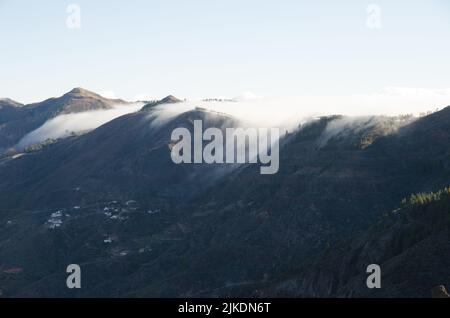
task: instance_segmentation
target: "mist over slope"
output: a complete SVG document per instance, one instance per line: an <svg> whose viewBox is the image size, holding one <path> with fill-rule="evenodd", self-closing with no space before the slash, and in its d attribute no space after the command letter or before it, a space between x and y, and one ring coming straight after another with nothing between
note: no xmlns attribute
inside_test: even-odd
<svg viewBox="0 0 450 318"><path fill-rule="evenodd" d="M18 142L17 147L22 148L38 143L42 142L48 139L53 139L64 138L74 134L86 132L96 128L116 118L139 110L143 105L143 103L135 103L133 104L122 105L124 104L113 105L111 109L106 110L88 111L71 114L63 114L50 119L41 126L26 135Z"/></svg>
<svg viewBox="0 0 450 318"><path fill-rule="evenodd" d="M74 88L74 89L60 97L48 99L42 102L25 105L18 105L6 107L0 108L0 153L17 144L24 136L40 127L53 118L66 115L101 110L111 110L118 105L127 105L128 103L122 100L116 99L107 99L97 94L81 88Z"/></svg>
<svg viewBox="0 0 450 318"><path fill-rule="evenodd" d="M155 197L184 198L200 192L230 167L221 165L177 165L172 162L170 151L171 133L175 128L184 127L192 131L194 120L202 120L205 128L212 127L223 129L238 126L238 121L231 117L199 110L194 110L181 114L163 125L152 125L156 117L151 117L152 111L143 111L131 113L117 118L92 131L80 136L73 136L50 145L40 150L23 154L20 158L8 157L0 162L0 173L4 177L0 181L0 188L15 193L12 198L3 198L10 202L11 207L19 205L29 208L39 206L45 208L71 202L75 205L77 200L86 195L83 200L98 200L102 197L112 198L130 196L148 201ZM25 183L14 175L29 174L30 179ZM26 199L21 195L27 193Z"/></svg>
<svg viewBox="0 0 450 318"><path fill-rule="evenodd" d="M248 126L259 127L276 127L288 130L296 129L298 125L322 116L341 115L349 117L410 115L417 117L437 110L450 104L450 90L446 89L440 90L391 87L372 94L361 95L321 96L291 96L269 97L258 96L249 93L233 98L203 98L182 100L167 107L157 107L162 120L166 117L170 118L187 111L192 110L198 107L224 113L237 118Z"/></svg>
<svg viewBox="0 0 450 318"><path fill-rule="evenodd" d="M230 115L253 127L277 127L283 130L294 130L299 125L319 116L339 114L349 116L365 116L410 114L417 115L431 110L435 111L438 106L450 103L449 90L416 89L393 87L368 95L332 96L265 97L248 93L235 98L214 98L182 100L172 96L146 104L144 108L155 108L159 110L155 116L159 117L154 123L167 120L182 113L199 108L203 108ZM76 88L58 98L52 98L40 103L25 105L6 99L2 99L0 111L0 122L4 124L0 128L0 150L13 146L21 148L50 139L64 138L73 134L83 133L93 129L113 119L140 109L145 103L129 103L119 99L108 99L82 88Z"/></svg>

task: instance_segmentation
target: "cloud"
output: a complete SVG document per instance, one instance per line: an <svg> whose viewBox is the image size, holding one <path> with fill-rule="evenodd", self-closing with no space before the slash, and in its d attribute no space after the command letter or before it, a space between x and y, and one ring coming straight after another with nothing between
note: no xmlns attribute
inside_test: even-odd
<svg viewBox="0 0 450 318"><path fill-rule="evenodd" d="M392 116L403 114L419 115L421 113L450 105L450 89L418 89L398 87L389 87L373 94L359 95L319 96L275 97L261 97L246 95L252 98L241 98L234 101L207 101L195 100L172 105L164 105L157 108L157 115L161 117L160 121L164 122L183 112L199 107L214 111L225 113L238 118L251 127L277 127L289 130L293 129L301 123L318 116L336 115L359 116L382 115Z"/></svg>
<svg viewBox="0 0 450 318"><path fill-rule="evenodd" d="M450 89L433 89L398 87L388 87L373 94L359 95L318 96L276 97L259 97L254 94L246 93L233 100L217 101L190 100L180 103L157 106L149 116L153 118L152 125L160 125L183 113L199 107L213 111L224 113L237 118L247 127L277 127L283 130L295 130L298 125L318 116L335 115L359 116L412 114L417 115L421 113L450 105ZM18 144L23 147L35 143L41 142L49 138L59 138L68 136L73 132L81 132L91 130L115 118L138 110L142 107L143 103L137 103L130 106L118 106L111 110L89 112L59 116L47 122L41 127L25 136ZM154 100L155 98L142 94L136 98L142 100Z"/></svg>
<svg viewBox="0 0 450 318"><path fill-rule="evenodd" d="M382 94L393 96L401 96L428 97L445 96L450 97L450 88L438 89L422 88L400 87L387 87L382 90Z"/></svg>
<svg viewBox="0 0 450 318"><path fill-rule="evenodd" d="M114 91L110 90L105 90L107 91L103 91L98 94L106 98L111 99L118 99L115 94Z"/></svg>
<svg viewBox="0 0 450 318"><path fill-rule="evenodd" d="M67 137L74 133L82 133L96 128L116 118L139 110L143 106L142 102L129 105L120 105L108 110L90 111L81 113L61 115L49 120L40 127L23 137L16 147L21 148L34 144L42 142L48 139L55 139Z"/></svg>
<svg viewBox="0 0 450 318"><path fill-rule="evenodd" d="M262 96L259 96L249 91L247 91L234 98L235 100L242 101L255 99L262 98Z"/></svg>
<svg viewBox="0 0 450 318"><path fill-rule="evenodd" d="M159 100L161 98L156 98L156 97L145 93L141 93L134 96L134 97L130 100L134 102L147 101Z"/></svg>
<svg viewBox="0 0 450 318"><path fill-rule="evenodd" d="M345 136L353 134L359 134L369 129L373 134L376 130L377 134L386 135L394 133L401 128L417 119L417 118L406 116L395 117L377 116L357 116L355 117L342 117L335 119L328 123L325 130L318 141L318 145L321 147L325 145L331 138L338 136Z"/></svg>

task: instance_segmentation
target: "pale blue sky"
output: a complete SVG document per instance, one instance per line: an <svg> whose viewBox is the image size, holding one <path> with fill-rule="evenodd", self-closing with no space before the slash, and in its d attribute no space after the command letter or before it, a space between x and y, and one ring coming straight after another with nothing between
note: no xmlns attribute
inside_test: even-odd
<svg viewBox="0 0 450 318"><path fill-rule="evenodd" d="M432 88L450 88L450 2L446 0L382 0L374 1L346 0L342 1L328 0L305 1L215 0L104 1L98 0L49 1L0 0L0 97L10 97L22 102L31 102L62 94L73 87L80 86L96 91L113 91L117 96L130 99L141 94L159 97L170 93L186 98L224 96L233 97L247 91L263 96L365 94L390 86ZM71 2L81 6L81 29L72 30L66 27L66 8ZM382 28L378 30L368 28L366 8L371 3L377 3L382 10Z"/></svg>

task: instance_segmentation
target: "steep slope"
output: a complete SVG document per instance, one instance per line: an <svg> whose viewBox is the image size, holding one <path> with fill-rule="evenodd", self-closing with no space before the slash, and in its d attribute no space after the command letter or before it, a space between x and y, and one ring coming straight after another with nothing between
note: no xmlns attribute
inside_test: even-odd
<svg viewBox="0 0 450 318"><path fill-rule="evenodd" d="M76 113L93 110L110 109L115 105L127 103L121 100L108 99L84 89L80 88L76 88L58 98L51 98L42 102L23 106L14 110L9 107L9 115L3 116L3 111L0 111L0 153L8 148L13 146L24 136L28 133L36 129L42 125L48 120L62 114Z"/></svg>
<svg viewBox="0 0 450 318"><path fill-rule="evenodd" d="M261 295L270 282L275 284L288 273L294 272L309 260L366 229L385 212L395 209L401 199L411 193L438 189L449 183L450 108L439 112L406 125L391 118L367 118L336 131L336 123L347 119L337 116L318 119L286 137L282 144L279 174L262 176L257 166L242 166L213 180L219 167L196 165L173 166L169 157L168 145L171 129L181 126L191 128L193 119L202 118L212 126L226 127L236 125L232 119L200 110L185 113L164 124L148 128L152 118L151 111L144 111L117 119L84 136L63 141L39 152L1 162L0 201L2 205L0 257L5 283L3 293L7 295L48 296L237 296ZM81 263L88 287L75 292L65 288L64 266L71 263ZM306 295L299 287L296 295Z"/></svg>
<svg viewBox="0 0 450 318"><path fill-rule="evenodd" d="M433 288L440 285L450 286L450 210L450 189L447 188L436 193L423 193L412 196L403 203L402 207L391 212L382 217L371 229L327 251L322 255L308 262L301 270L265 287L259 296L320 297L431 297ZM367 275L366 269L369 264L378 264L381 268L382 285L380 289L367 289L366 284Z"/></svg>
<svg viewBox="0 0 450 318"><path fill-rule="evenodd" d="M23 111L22 107L23 105L10 99L4 98L6 99L0 99L0 124L2 124L5 122L17 119L20 117Z"/></svg>
<svg viewBox="0 0 450 318"><path fill-rule="evenodd" d="M273 176L260 177L255 169L249 168L227 184L222 184L220 189L207 194L207 204L204 209L197 209L198 214L208 214L199 221L199 227L207 225L211 234L207 247L202 247L204 255L212 254L216 251L240 251L238 258L228 258L226 263L219 263L224 274L230 275L222 285L206 289L202 295L238 295L247 296L255 286L247 282L263 282L293 270L311 256L322 251L370 226L381 214L394 208L403 197L414 192L435 190L447 185L450 178L449 156L450 152L446 145L450 142L450 108L421 119L385 136L380 135L368 146L361 142L381 125L386 126L385 120L366 130L358 130L333 137L324 146L321 140L331 119L323 119L300 130L282 150L280 161L280 172ZM210 274L219 270L215 267ZM239 274L232 272L240 270Z"/></svg>
<svg viewBox="0 0 450 318"><path fill-rule="evenodd" d="M81 193L85 193L84 199L98 200L102 197L116 198L124 197L142 200L151 200L156 197L179 198L188 197L206 187L217 177L230 168L214 165L175 165L170 156L171 133L176 128L183 127L193 130L193 120L202 120L205 128L212 127L225 128L234 126L238 123L235 119L211 112L195 110L183 114L167 122L154 122L158 118L151 112L143 111L123 116L114 120L83 136L61 141L40 151L26 154L16 159L9 158L0 163L0 172L2 176L0 183L2 206L33 208L65 205L80 200Z"/></svg>
<svg viewBox="0 0 450 318"><path fill-rule="evenodd" d="M12 132L8 132L6 126L8 122L17 121L24 116L25 112L21 104L18 103L9 99L0 99L0 155L2 152L2 148L6 146L11 144L11 140L15 138Z"/></svg>
<svg viewBox="0 0 450 318"><path fill-rule="evenodd" d="M387 136L380 132L380 127L391 127L392 119L383 118L364 129L359 129L331 138L324 146L322 139L330 123L341 118L324 118L308 125L287 140L281 151L280 171L277 175L261 176L257 167L250 167L230 176L209 191L201 200L183 208L183 227L190 229L190 241L197 242L183 248L183 253L165 255L159 262L184 263L185 267L177 266L163 279L154 281L134 295L245 296L253 294L262 283L270 281L294 269L311 257L370 226L381 214L395 207L401 198L410 193L423 190L436 189L448 183L450 172L448 165L449 150L446 146L450 140L450 123L447 119L450 109L420 120L394 132L392 128L387 128ZM374 139L367 145L368 136ZM423 132L422 127L430 128ZM168 281L171 274L175 277Z"/></svg>
<svg viewBox="0 0 450 318"><path fill-rule="evenodd" d="M4 295L33 294L54 275L58 276L59 268L68 260L91 263L93 277L97 277L89 289L89 294L100 293L102 278L100 267L118 273L124 270L129 273L137 264L148 262L166 251L167 247L178 240L177 236L184 231L177 225L180 221L179 211L171 208L173 202L193 197L232 167L193 165L176 165L171 161L169 146L173 128L185 127L192 131L193 120L203 120L205 128L212 126L221 128L232 127L238 124L233 118L211 112L195 110L176 117L170 121L154 123L155 115L151 112L143 111L121 117L85 135L65 140L36 152L15 159L9 158L0 163L1 202L0 213L0 274L1 288ZM68 291L55 280L56 286L45 288L41 295L62 295ZM132 255L137 256L138 263L125 261L124 266L118 264ZM21 268L17 272L10 268Z"/></svg>

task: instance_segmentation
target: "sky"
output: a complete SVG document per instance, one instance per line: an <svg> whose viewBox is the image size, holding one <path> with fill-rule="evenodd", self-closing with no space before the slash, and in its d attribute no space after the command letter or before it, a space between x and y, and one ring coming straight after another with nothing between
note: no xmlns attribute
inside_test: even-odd
<svg viewBox="0 0 450 318"><path fill-rule="evenodd" d="M23 103L35 102L54 96L60 96L74 87L83 87L106 95L132 100L164 97L169 94L182 98L233 97L238 96L306 96L369 95L392 90L429 94L448 94L450 105L450 2L446 0L379 0L371 2L362 0L318 0L314 1L288 0L268 1L246 0L178 0L142 1L138 0L118 1L94 0L50 1L0 0L0 97L8 97ZM79 20L74 9L80 9Z"/></svg>

